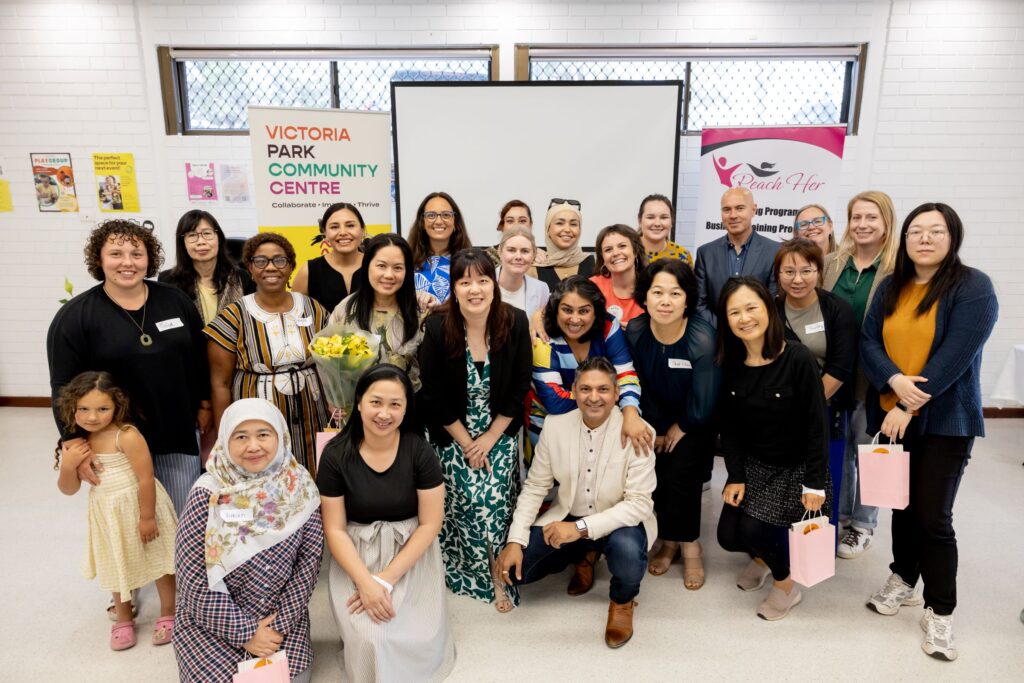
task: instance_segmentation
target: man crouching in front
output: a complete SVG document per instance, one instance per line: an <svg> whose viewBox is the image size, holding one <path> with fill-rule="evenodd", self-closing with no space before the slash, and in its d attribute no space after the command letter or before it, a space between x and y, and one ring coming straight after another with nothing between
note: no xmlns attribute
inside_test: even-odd
<svg viewBox="0 0 1024 683"><path fill-rule="evenodd" d="M647 553L657 535L652 496L656 483L654 456L637 456L632 446L620 439L623 416L617 405L618 395L615 367L604 357L591 357L578 366L573 387L578 408L564 415L547 415L511 524L508 543L498 557L502 578L508 585L531 583L575 563L576 569L567 589L570 596L587 593L594 584L594 566L600 553L605 554L611 575L610 602L604 642L611 648L619 648L632 638L634 602L647 567ZM538 518L538 514L545 497L557 481L559 486L555 502Z"/></svg>

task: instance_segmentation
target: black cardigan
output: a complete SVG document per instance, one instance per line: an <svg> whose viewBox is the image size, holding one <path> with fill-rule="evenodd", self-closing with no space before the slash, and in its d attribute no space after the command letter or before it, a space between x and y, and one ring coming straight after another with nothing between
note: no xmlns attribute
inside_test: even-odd
<svg viewBox="0 0 1024 683"><path fill-rule="evenodd" d="M420 416L430 433L431 441L439 446L446 446L452 443L452 436L443 428L457 421L466 422L468 377L465 354L449 357L444 343L443 314L432 314L425 320L423 337L418 353L422 384L417 400ZM525 397L531 385L532 351L528 321L524 312L502 303L513 313L513 321L508 337L502 346L490 349L490 405L492 418L498 415L510 417L512 421L503 433L514 437L523 426L525 411Z"/></svg>
<svg viewBox="0 0 1024 683"><path fill-rule="evenodd" d="M829 402L836 409L853 408L855 375L858 353L859 326L851 307L845 300L831 292L818 288L817 293L825 328L826 342L826 355L822 373L827 374L844 383ZM776 300L776 306L785 327L785 338L787 342L801 342L800 338L792 328L786 316L784 298L780 296Z"/></svg>

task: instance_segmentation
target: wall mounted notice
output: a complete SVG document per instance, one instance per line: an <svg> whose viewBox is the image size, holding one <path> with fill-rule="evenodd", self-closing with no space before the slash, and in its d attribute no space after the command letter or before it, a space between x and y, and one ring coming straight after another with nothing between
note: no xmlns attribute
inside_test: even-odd
<svg viewBox="0 0 1024 683"><path fill-rule="evenodd" d="M249 163L245 162L221 162L216 165L221 200L227 204L251 204L250 177Z"/></svg>
<svg viewBox="0 0 1024 683"><path fill-rule="evenodd" d="M70 153L34 153L30 155L33 173L33 177L38 209L42 212L75 212L79 210L71 158Z"/></svg>
<svg viewBox="0 0 1024 683"><path fill-rule="evenodd" d="M777 128L705 128L701 135L700 188L695 236L698 247L725 234L722 224L720 202L722 194L730 188L741 187L749 189L758 208L752 227L758 232L779 242L790 238L795 217L799 208L812 203L822 204L834 217L837 212L839 177L847 126L802 126Z"/></svg>
<svg viewBox="0 0 1024 683"><path fill-rule="evenodd" d="M185 168L188 197L190 202L216 202L218 198L215 170L215 164L211 162L185 162Z"/></svg>
<svg viewBox="0 0 1024 683"><path fill-rule="evenodd" d="M140 208L133 153L93 153L93 161L100 211L105 212L139 212Z"/></svg>
<svg viewBox="0 0 1024 683"><path fill-rule="evenodd" d="M248 107L257 215L260 231L273 231L285 235L295 248L300 262L316 257L321 252L310 243L319 234L318 223L325 208L336 202L348 202L358 207L370 234L391 231L390 114L384 113L350 112L334 110L263 107Z"/></svg>
<svg viewBox="0 0 1024 683"><path fill-rule="evenodd" d="M13 212L13 203L10 191L9 182L5 175L3 166L0 166L0 212Z"/></svg>

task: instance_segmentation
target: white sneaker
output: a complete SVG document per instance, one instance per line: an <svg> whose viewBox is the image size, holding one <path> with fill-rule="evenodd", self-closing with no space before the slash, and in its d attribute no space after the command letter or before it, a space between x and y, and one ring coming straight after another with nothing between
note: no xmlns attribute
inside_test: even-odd
<svg viewBox="0 0 1024 683"><path fill-rule="evenodd" d="M916 595L914 588L905 583L900 576L894 573L890 575L883 587L868 599L866 606L880 614L888 616L892 616L898 613L901 606L911 606L920 605L923 601L920 595Z"/></svg>
<svg viewBox="0 0 1024 683"><path fill-rule="evenodd" d="M837 556L843 559L853 559L859 556L871 545L873 538L873 530L869 529L861 529L854 526L849 526L846 530L840 541L837 551Z"/></svg>
<svg viewBox="0 0 1024 683"><path fill-rule="evenodd" d="M925 638L922 644L923 651L937 659L952 661L958 657L958 652L955 646L952 631L953 615L936 615L929 606L925 611L920 623L921 627L925 632Z"/></svg>

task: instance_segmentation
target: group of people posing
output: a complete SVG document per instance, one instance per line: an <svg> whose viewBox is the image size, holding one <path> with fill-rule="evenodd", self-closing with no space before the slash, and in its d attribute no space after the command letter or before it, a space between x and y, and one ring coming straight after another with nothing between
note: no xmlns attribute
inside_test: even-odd
<svg viewBox="0 0 1024 683"><path fill-rule="evenodd" d="M611 575L605 643L616 649L632 638L635 601L645 574L664 575L681 556L684 588L696 591L706 582L700 536L701 494L719 450L728 469L717 542L751 559L735 582L745 592L771 588L755 611L764 620L782 619L803 597L790 576L786 529L810 512L833 516L842 528L839 557L854 558L870 546L878 512L859 503L856 448L879 432L911 453L910 505L893 513L893 572L866 604L883 616L924 601L924 651L952 660L957 555L951 510L975 437L984 435L979 378L982 350L999 310L990 279L958 259L965 229L954 210L941 202L919 205L898 227L891 198L873 190L849 200L846 234L837 242L827 210L814 204L799 211L792 239L777 243L751 230L757 207L750 191L733 187L721 197L723 236L691 252L670 241L675 218L672 201L658 194L642 200L635 227L618 224L601 229L592 255L579 245L584 210L576 199L552 199L544 219L544 249L537 248L530 207L514 199L500 210L497 246L472 247L459 206L443 191L422 200L407 239L392 233L369 236L357 207L339 202L319 220L326 254L297 267L294 249L283 236L265 231L245 241L240 266L228 257L224 232L210 213L190 210L177 225L175 267L161 273L162 247L151 231L128 220L105 220L87 238L85 261L99 284L68 302L50 324L47 345L58 445L59 490L69 495L90 484L89 543L84 573L113 594L111 647L117 651L137 644L133 591L155 580L162 605L151 642L174 643L182 681L230 681L240 660L285 652L292 680L309 680L312 660L308 606L326 546L331 554L329 591L352 681L443 678L455 661L443 587L510 611L520 602L519 586L572 567L569 595L589 592L602 554ZM332 415L307 347L329 322L343 322L382 339L376 363L361 376L342 429L317 456L316 439Z"/></svg>

